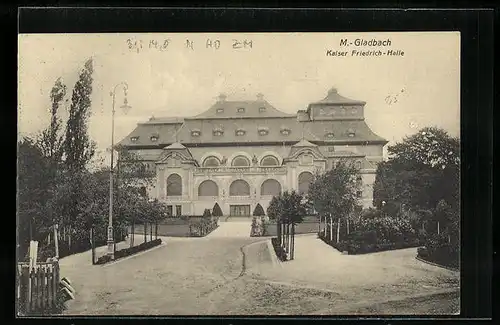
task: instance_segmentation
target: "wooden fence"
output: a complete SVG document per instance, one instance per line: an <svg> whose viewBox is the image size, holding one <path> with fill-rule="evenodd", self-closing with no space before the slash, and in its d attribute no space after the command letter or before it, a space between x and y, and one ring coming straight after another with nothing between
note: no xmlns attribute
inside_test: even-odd
<svg viewBox="0 0 500 325"><path fill-rule="evenodd" d="M60 275L59 264L56 260L55 262L39 262L30 271L28 263L22 262L17 265L16 283L18 310L20 314L41 314L48 313L56 308L59 289Z"/></svg>

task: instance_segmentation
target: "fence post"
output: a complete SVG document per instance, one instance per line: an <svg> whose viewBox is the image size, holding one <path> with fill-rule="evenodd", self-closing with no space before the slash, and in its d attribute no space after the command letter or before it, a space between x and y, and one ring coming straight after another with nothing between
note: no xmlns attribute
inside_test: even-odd
<svg viewBox="0 0 500 325"><path fill-rule="evenodd" d="M47 274L46 272L47 280L47 304L50 309L53 306L52 301L52 280L51 282L52 276L52 271L49 263L47 266Z"/></svg>
<svg viewBox="0 0 500 325"><path fill-rule="evenodd" d="M333 242L333 219L330 213L330 242Z"/></svg>

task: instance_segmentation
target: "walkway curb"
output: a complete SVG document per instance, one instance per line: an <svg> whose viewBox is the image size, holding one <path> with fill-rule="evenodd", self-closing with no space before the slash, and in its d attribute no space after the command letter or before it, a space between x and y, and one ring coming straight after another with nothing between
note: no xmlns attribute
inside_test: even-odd
<svg viewBox="0 0 500 325"><path fill-rule="evenodd" d="M126 260L139 256L157 249L161 247L167 246L166 245L166 243L162 241L162 243L161 244L151 248L137 253L123 258L118 259L112 262L101 265L101 267L106 267L114 265Z"/></svg>
<svg viewBox="0 0 500 325"><path fill-rule="evenodd" d="M435 263L428 261L417 256L415 256L415 259L421 262L434 266L445 269L450 271L457 272L461 272L459 271L461 270L450 267L445 266Z"/></svg>

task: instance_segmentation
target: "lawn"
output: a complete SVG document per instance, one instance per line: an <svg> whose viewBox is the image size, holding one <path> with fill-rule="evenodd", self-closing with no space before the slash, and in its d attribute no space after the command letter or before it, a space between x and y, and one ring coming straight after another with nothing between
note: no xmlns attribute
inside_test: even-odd
<svg viewBox="0 0 500 325"><path fill-rule="evenodd" d="M164 220L161 224L158 224L158 236L177 237L190 237L189 223L196 223L200 221L203 217L190 217L189 219L175 218L168 218ZM140 224L136 224L135 227L135 231L134 231L136 235L140 234L144 234L144 226ZM146 231L149 237L150 231L150 227L148 224ZM153 237L155 234L155 227L153 224ZM129 226L129 228L129 234L131 231Z"/></svg>

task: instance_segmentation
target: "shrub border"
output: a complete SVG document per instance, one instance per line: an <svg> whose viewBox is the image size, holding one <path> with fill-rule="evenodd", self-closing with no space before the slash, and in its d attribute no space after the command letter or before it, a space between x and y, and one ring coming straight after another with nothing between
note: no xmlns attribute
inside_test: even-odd
<svg viewBox="0 0 500 325"><path fill-rule="evenodd" d="M412 243L403 243L401 247L393 248L383 249L379 250L375 250L363 252L353 252L350 250L348 245L344 242L337 243L333 243L329 242L326 238L323 237L318 234L318 238L320 239L326 244L332 247L342 253L346 252L347 250L348 255L360 255L376 253L397 250L401 249L416 248L424 246L420 243L416 245ZM390 246L388 245L395 245L398 243L390 243L392 244L387 244L389 248ZM340 249L344 247L346 247L346 249Z"/></svg>
<svg viewBox="0 0 500 325"><path fill-rule="evenodd" d="M115 257L112 261L109 255L100 256L95 263L95 265L104 265L118 260L153 248L158 246L162 244L162 240L159 238L148 242L142 243L136 246L126 248L115 252Z"/></svg>
<svg viewBox="0 0 500 325"><path fill-rule="evenodd" d="M278 238L276 237L272 237L271 240L272 245L274 249L274 251L278 259L283 262L287 261L287 255L281 245L279 245Z"/></svg>
<svg viewBox="0 0 500 325"><path fill-rule="evenodd" d="M458 268L451 267L440 264L433 262L432 262L421 257L417 255L417 256L414 258L421 262L434 266L446 269L451 271L460 272L460 269Z"/></svg>

